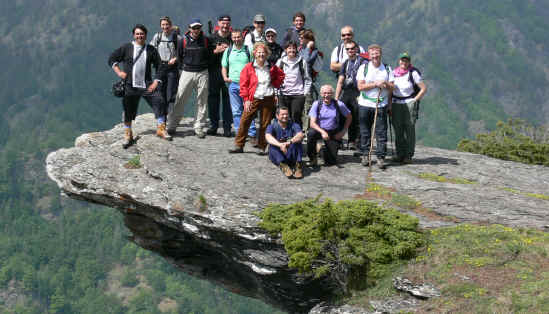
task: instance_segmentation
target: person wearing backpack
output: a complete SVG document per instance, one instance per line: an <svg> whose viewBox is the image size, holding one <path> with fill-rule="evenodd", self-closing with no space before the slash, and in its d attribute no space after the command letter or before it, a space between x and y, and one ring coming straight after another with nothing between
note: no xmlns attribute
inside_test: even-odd
<svg viewBox="0 0 549 314"><path fill-rule="evenodd" d="M305 60L308 65L308 68L311 75L312 82L310 91L305 96L305 102L304 106L305 112L309 112L312 105L313 100L319 97L318 91L314 83L323 66L323 53L317 49L314 33L309 29L303 29L299 35L299 40L300 44L298 50L301 57ZM309 127L309 119L308 115L304 115L302 121L302 127L305 133Z"/></svg>
<svg viewBox="0 0 549 314"><path fill-rule="evenodd" d="M258 111L261 111L260 118L260 127L258 139L258 147L261 155L265 154L267 143L265 139L265 131L271 120L275 111L276 103L275 89L280 88L284 79L284 72L275 65L270 65L267 61L270 51L265 42L255 42L253 50L254 61L247 64L242 70L240 77L240 95L244 101L244 110L235 140L235 148L228 150L231 154L244 152L244 147L248 130L254 119Z"/></svg>
<svg viewBox="0 0 549 314"><path fill-rule="evenodd" d="M165 67L164 75L161 79L163 83L160 86L160 91L170 109L173 106L177 92L179 77L179 72L177 64L177 43L183 38L174 30L171 19L168 16L160 17L160 26L162 31L155 34L149 43L157 49L161 59L161 64Z"/></svg>
<svg viewBox="0 0 549 314"><path fill-rule="evenodd" d="M392 121L395 132L395 136L396 156L394 161L404 163L411 163L415 150L415 124L418 118L419 110L419 102L427 91L427 87L422 78L420 71L411 65L411 56L406 52L399 54L398 62L398 66L394 71L395 82L394 80L395 89L393 90Z"/></svg>
<svg viewBox="0 0 549 314"><path fill-rule="evenodd" d="M250 30L250 31L245 32L244 36L244 44L248 47L253 47L256 42L266 42L265 31L264 33L266 22L264 14L255 14L253 21L253 28L246 28Z"/></svg>
<svg viewBox="0 0 549 314"><path fill-rule="evenodd" d="M358 97L359 111L359 123L361 140L360 151L362 155L362 166L369 166L370 162L369 158L373 150L371 144L372 127L375 125L375 134L377 147L375 151L377 158L377 164L380 169L385 169L385 163L387 136L387 115L390 110L391 100L394 78L393 73L388 65L382 63L382 47L376 44L373 44L368 47L368 52L370 61L361 65L358 70L356 76L357 86L361 96Z"/></svg>
<svg viewBox="0 0 549 314"><path fill-rule="evenodd" d="M290 112L290 118L302 128L302 118L305 100L305 95L310 92L312 81L309 71L309 66L302 57L297 54L297 42L290 41L285 49L286 55L277 61L277 66L283 70L285 75L283 83L280 92L279 104L289 108Z"/></svg>
<svg viewBox="0 0 549 314"><path fill-rule="evenodd" d="M237 135L243 110L243 100L240 94L240 74L245 65L252 61L250 50L247 46L243 45L244 39L243 41L242 30L238 29L231 30L232 45L224 51L221 62L222 70L222 75L225 82L229 84L228 89L233 120L232 120L235 133ZM255 140L257 131L256 130L255 123L252 123L248 131L248 137Z"/></svg>
<svg viewBox="0 0 549 314"><path fill-rule="evenodd" d="M161 60L157 50L153 46L146 43L147 28L141 24L137 24L132 30L134 41L123 45L112 53L108 59L108 63L118 77L124 80L125 84L125 92L122 98L124 131L123 148L125 149L132 145L134 141L132 130L132 122L136 118L139 101L142 96L152 108L158 123L157 132L158 136L167 140L171 140L171 136L166 132L166 119L167 109L166 103L159 91L158 87L161 82L160 78L164 75L164 68L160 62ZM156 67L155 76L153 81L151 67Z"/></svg>
<svg viewBox="0 0 549 314"><path fill-rule="evenodd" d="M179 124L184 112L184 106L194 89L197 93L196 110L196 117L194 125L194 130L197 137L203 139L206 135L203 129L206 123L206 116L208 93L208 67L211 57L211 53L207 38L202 30L202 25L199 18L192 18L189 24L189 28L178 45L178 59L181 72L175 104L168 116L168 133L174 134Z"/></svg>
<svg viewBox="0 0 549 314"><path fill-rule="evenodd" d="M281 57L283 53L283 49L282 48L276 41L277 37L277 33L275 29L273 28L269 28L265 31L266 37L267 45L271 51L271 55L269 57L267 61L271 64L276 64L276 63Z"/></svg>
<svg viewBox="0 0 549 314"><path fill-rule="evenodd" d="M283 174L288 178L294 178L299 179L303 178L303 174L302 157L303 153L302 142L304 135L299 125L291 120L289 116L289 108L279 105L276 110L276 119L267 127L265 136L266 140L269 145L269 158L273 164L279 166Z"/></svg>
<svg viewBox="0 0 549 314"><path fill-rule="evenodd" d="M348 55L345 49L344 45L349 42L353 41L354 36L354 32L352 27L347 25L341 29L341 38L342 42L338 46L333 49L331 56L330 65L330 69L337 75L338 75L342 65L348 57ZM364 53L365 51L363 47L359 45L359 53Z"/></svg>
<svg viewBox="0 0 549 314"><path fill-rule="evenodd" d="M358 45L353 41L345 44L345 48L348 58L343 64L340 71L336 88L335 98L343 101L352 114L352 122L349 129L348 138L349 148L353 150L357 149L360 145L357 141L359 137L359 125L358 121L359 115L359 107L357 99L360 93L357 88L356 75L361 64L369 62L367 60L358 55Z"/></svg>
<svg viewBox="0 0 549 314"><path fill-rule="evenodd" d="M207 135L216 135L219 126L220 114L220 99L223 122L223 134L226 138L231 136L231 125L233 120L227 86L224 81L221 71L221 61L224 51L232 44L231 35L231 19L229 15L225 14L219 17L217 30L211 35L208 41L212 52L208 71L209 75L208 104L208 113L210 121L210 127L206 132Z"/></svg>
<svg viewBox="0 0 549 314"><path fill-rule="evenodd" d="M286 47L289 41L299 42L299 33L303 30L305 29L305 20L306 22L305 14L302 12L298 12L294 14L293 19L293 27L289 28L283 38L282 43L282 47Z"/></svg>
<svg viewBox="0 0 549 314"><path fill-rule="evenodd" d="M309 165L312 167L318 167L318 160L316 146L317 141L323 139L326 147L324 153L324 159L325 165L333 165L337 164L337 155L340 144L343 137L347 131L351 123L352 118L350 112L343 102L333 98L334 91L331 85L323 85L320 90L321 99L314 102L309 112L310 122L310 127L307 136L307 154L309 158Z"/></svg>

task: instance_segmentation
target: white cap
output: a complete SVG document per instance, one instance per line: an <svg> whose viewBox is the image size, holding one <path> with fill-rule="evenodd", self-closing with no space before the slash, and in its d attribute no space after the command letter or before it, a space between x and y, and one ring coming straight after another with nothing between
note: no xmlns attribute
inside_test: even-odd
<svg viewBox="0 0 549 314"><path fill-rule="evenodd" d="M276 30L273 28L268 28L267 30L266 28L265 34L269 33L267 32L272 32L276 34L277 34Z"/></svg>

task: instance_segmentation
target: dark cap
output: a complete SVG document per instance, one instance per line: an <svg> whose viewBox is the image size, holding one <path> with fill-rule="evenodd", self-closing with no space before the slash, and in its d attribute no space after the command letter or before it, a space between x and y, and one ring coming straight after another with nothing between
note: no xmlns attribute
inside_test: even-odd
<svg viewBox="0 0 549 314"><path fill-rule="evenodd" d="M230 15L226 14L223 14L218 17L218 21L231 21L231 19Z"/></svg>
<svg viewBox="0 0 549 314"><path fill-rule="evenodd" d="M200 26L202 26L202 24L199 18L195 18L191 19L191 20L189 24L189 27Z"/></svg>

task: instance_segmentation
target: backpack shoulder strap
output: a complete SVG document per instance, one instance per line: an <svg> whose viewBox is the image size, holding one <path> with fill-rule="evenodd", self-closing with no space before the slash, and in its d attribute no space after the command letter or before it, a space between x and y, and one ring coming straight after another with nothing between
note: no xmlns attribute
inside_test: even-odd
<svg viewBox="0 0 549 314"><path fill-rule="evenodd" d="M342 44L340 44L338 45L337 56L337 61L340 62L340 56L342 48Z"/></svg>
<svg viewBox="0 0 549 314"><path fill-rule="evenodd" d="M156 32L156 35L155 48L158 48L161 41L162 36L162 32L158 32L157 34Z"/></svg>

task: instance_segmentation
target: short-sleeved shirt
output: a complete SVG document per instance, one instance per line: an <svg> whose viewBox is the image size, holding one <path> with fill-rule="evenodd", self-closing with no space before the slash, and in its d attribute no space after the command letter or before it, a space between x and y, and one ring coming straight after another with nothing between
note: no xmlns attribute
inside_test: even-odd
<svg viewBox="0 0 549 314"><path fill-rule="evenodd" d="M342 117L338 118L344 119L350 112L343 102L338 100L332 99L331 104L326 104L321 101L315 101L312 106L308 114L310 118L317 118L317 124L323 129L327 131L333 130L338 128L339 120L338 122L336 103L339 107ZM320 102L322 106L319 112L319 117L317 117L318 106L320 105Z"/></svg>
<svg viewBox="0 0 549 314"><path fill-rule="evenodd" d="M255 42L257 42L261 41L266 42L265 32L260 34L257 30L253 30L253 31L245 35L244 44L252 49ZM252 42L252 37L250 36L254 36L254 40Z"/></svg>
<svg viewBox="0 0 549 314"><path fill-rule="evenodd" d="M356 81L365 81L366 83L370 83L375 81L379 81L394 82L394 75L389 67L388 71L383 63L377 68L373 65L373 61L360 66L356 77ZM367 107L376 108L376 102L379 92L379 88L374 88L366 91L361 91L361 95L358 97L358 101L359 105ZM389 93L387 89L383 89L380 95L380 100L379 107L385 107L388 103L388 99ZM366 76L364 72L366 65L368 68Z"/></svg>
<svg viewBox="0 0 549 314"><path fill-rule="evenodd" d="M268 126L266 130L266 134L269 134L273 136L277 141L282 142L286 141L290 139L300 132L302 132L301 128L297 123L291 122L287 127L286 129L282 128L281 124L280 127L280 131L282 132L275 132L274 129L274 123L272 123Z"/></svg>
<svg viewBox="0 0 549 314"><path fill-rule="evenodd" d="M393 95L400 97L408 97L412 95L414 91L412 82L409 79L410 72L399 77L395 77L394 83L395 87L393 91ZM418 71L413 70L412 74L415 84L422 82L422 78ZM398 103L406 103L405 99L397 99L393 97L393 102Z"/></svg>
<svg viewBox="0 0 549 314"><path fill-rule="evenodd" d="M347 59L343 64L339 72L339 76L344 76L345 79L343 85L343 89L353 88L357 88L356 76L358 69L363 63L367 63L367 60L359 56L354 59L356 60Z"/></svg>
<svg viewBox="0 0 549 314"><path fill-rule="evenodd" d="M248 59L248 55L244 49L248 49L244 44L241 49L237 49L234 45L231 51L230 56L227 56L229 49L226 49L223 54L221 62L221 66L230 68L228 75L232 82L239 83L240 77L241 72L245 65L251 61Z"/></svg>
<svg viewBox="0 0 549 314"><path fill-rule="evenodd" d="M335 47L332 52L331 57L331 63L332 63L336 62L341 63L345 62L348 58L348 55L344 46L344 43L339 44L341 45ZM364 53L365 51L363 47L359 45L360 53ZM339 50L339 55L338 53Z"/></svg>

